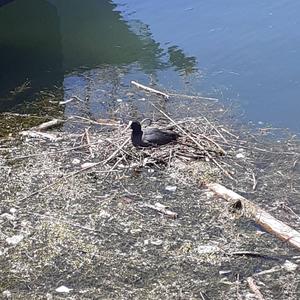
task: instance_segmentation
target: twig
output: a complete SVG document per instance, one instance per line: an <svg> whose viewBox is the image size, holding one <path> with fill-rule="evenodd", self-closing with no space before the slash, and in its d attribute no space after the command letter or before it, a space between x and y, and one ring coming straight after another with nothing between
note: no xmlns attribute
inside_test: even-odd
<svg viewBox="0 0 300 300"><path fill-rule="evenodd" d="M204 297L202 292L200 290L200 295L202 300L206 300Z"/></svg>
<svg viewBox="0 0 300 300"><path fill-rule="evenodd" d="M228 142L225 138L215 126L204 116L203 117L208 124L216 131L223 140L224 142L228 144Z"/></svg>
<svg viewBox="0 0 300 300"><path fill-rule="evenodd" d="M168 209L168 207L164 205L159 203L155 203L155 205L149 204L144 204L144 206L160 212L174 219L176 219L178 216L178 214Z"/></svg>
<svg viewBox="0 0 300 300"><path fill-rule="evenodd" d="M252 188L253 192L255 190L257 186L257 182L254 172L252 172L253 185Z"/></svg>
<svg viewBox="0 0 300 300"><path fill-rule="evenodd" d="M175 93L171 93L168 95L172 96L184 98L196 99L200 99L213 101L218 102L219 100L217 98L209 97L200 96L192 95L181 94Z"/></svg>
<svg viewBox="0 0 300 300"><path fill-rule="evenodd" d="M238 300L242 300L242 298L240 294L240 278L239 274L237 274L236 283L236 292L237 298Z"/></svg>
<svg viewBox="0 0 300 300"><path fill-rule="evenodd" d="M213 144L225 155L227 154L225 150L217 143L205 135L203 134L201 134L199 135Z"/></svg>
<svg viewBox="0 0 300 300"><path fill-rule="evenodd" d="M146 86L139 83L135 81L131 81L131 84L137 87L152 93L154 93L164 97L164 98L169 99L170 96L167 94L162 92Z"/></svg>
<svg viewBox="0 0 300 300"><path fill-rule="evenodd" d="M280 266L276 266L272 268L271 269L262 271L257 273L254 273L253 276L259 276L273 273L277 272L281 270L281 267Z"/></svg>
<svg viewBox="0 0 300 300"><path fill-rule="evenodd" d="M85 136L87 144L88 145L90 154L91 154L91 158L94 158L94 154L92 149L91 144L89 133L89 128L85 128Z"/></svg>
<svg viewBox="0 0 300 300"><path fill-rule="evenodd" d="M64 105L75 100L79 101L80 102L85 103L85 101L84 101L77 96L73 96L69 99L64 101L60 101L59 104L60 105Z"/></svg>
<svg viewBox="0 0 300 300"><path fill-rule="evenodd" d="M64 123L65 121L66 120L57 119L53 119L53 120L45 122L39 125L32 128L34 130L39 131L43 131L53 127L58 126Z"/></svg>
<svg viewBox="0 0 300 300"><path fill-rule="evenodd" d="M73 98L80 102L85 103L85 101L78 97L79 96L74 95L70 98Z"/></svg>
<svg viewBox="0 0 300 300"><path fill-rule="evenodd" d="M120 124L114 123L104 122L100 122L90 119L79 116L73 115L68 118L70 120L74 119L72 118L82 119L80 120L86 121L92 124L106 126L120 126Z"/></svg>
<svg viewBox="0 0 300 300"><path fill-rule="evenodd" d="M254 281L255 280L251 277L248 277L247 280L247 282L252 292L254 292L255 295L257 299L261 300L265 300L264 299L263 295L262 295Z"/></svg>
<svg viewBox="0 0 300 300"><path fill-rule="evenodd" d="M227 175L230 179L235 180L229 173L229 172L224 169L210 154L201 144L188 133L180 126L170 117L164 112L155 105L150 101L150 104L155 108L162 114L167 118L183 133L188 137L202 150L203 150L208 157L210 159L223 171L225 175Z"/></svg>
<svg viewBox="0 0 300 300"><path fill-rule="evenodd" d="M221 127L221 130L225 132L229 135L237 139L239 138L239 137L233 134L227 130L225 128Z"/></svg>

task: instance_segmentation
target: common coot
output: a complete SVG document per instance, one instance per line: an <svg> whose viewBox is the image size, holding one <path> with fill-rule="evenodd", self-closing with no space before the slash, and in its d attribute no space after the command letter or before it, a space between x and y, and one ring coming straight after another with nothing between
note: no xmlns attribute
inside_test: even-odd
<svg viewBox="0 0 300 300"><path fill-rule="evenodd" d="M132 144L136 147L146 147L162 145L169 143L176 140L179 136L180 135L170 130L163 130L156 128L147 128L142 130L141 125L139 122L135 121L133 122L132 122L130 127L132 130L131 138Z"/></svg>

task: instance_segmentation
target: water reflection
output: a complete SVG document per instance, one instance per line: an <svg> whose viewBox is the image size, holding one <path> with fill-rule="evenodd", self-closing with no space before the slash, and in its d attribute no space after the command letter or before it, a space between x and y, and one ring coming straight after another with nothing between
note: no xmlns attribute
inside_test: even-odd
<svg viewBox="0 0 300 300"><path fill-rule="evenodd" d="M36 0L28 1L14 1L0 8L0 98L0 110L4 111L23 101L27 101L34 93L46 87L51 87L56 84L60 84L63 80L61 38L59 31L59 20L56 8L51 4L46 1Z"/></svg>
<svg viewBox="0 0 300 300"><path fill-rule="evenodd" d="M0 111L6 111L24 100L28 101L34 99L36 93L44 89L51 89L55 86L64 86L65 90L70 89L66 84L71 80L65 80L69 75L76 81L74 71L82 75L86 70L90 70L108 65L126 66L137 63L140 69L147 74L154 74L171 66L186 73L192 72L196 67L196 58L186 57L183 51L176 46L170 46L167 55L157 42L153 39L148 26L137 20L127 23L116 9L116 5L109 1L91 0L87 1L75 0L70 1L60 0L16 0L0 8L0 55L1 59L0 72Z"/></svg>

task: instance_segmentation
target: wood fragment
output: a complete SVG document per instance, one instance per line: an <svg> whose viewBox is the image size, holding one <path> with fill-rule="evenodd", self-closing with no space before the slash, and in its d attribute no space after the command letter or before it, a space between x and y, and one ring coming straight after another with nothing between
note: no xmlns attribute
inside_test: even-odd
<svg viewBox="0 0 300 300"><path fill-rule="evenodd" d="M94 154L92 149L91 144L89 133L89 128L85 128L85 136L86 140L89 150L91 157L92 158L94 158Z"/></svg>
<svg viewBox="0 0 300 300"><path fill-rule="evenodd" d="M33 138L42 138L49 139L51 141L57 141L58 137L57 136L53 134L47 133L36 131L28 130L30 131L23 131L19 132L20 135L27 136Z"/></svg>
<svg viewBox="0 0 300 300"><path fill-rule="evenodd" d="M64 123L65 121L66 120L57 119L53 119L53 120L45 122L39 125L32 128L33 130L38 131L44 131L56 126L58 126Z"/></svg>
<svg viewBox="0 0 300 300"><path fill-rule="evenodd" d="M179 216L178 215L177 213L172 211L168 209L168 207L164 205L157 202L155 205L149 204L144 204L144 206L160 212L166 215L171 218L175 219Z"/></svg>
<svg viewBox="0 0 300 300"><path fill-rule="evenodd" d="M170 96L167 94L152 88L146 86L139 83L135 81L131 81L131 84L146 91L157 94L158 95L162 96L167 99L169 99Z"/></svg>
<svg viewBox="0 0 300 300"><path fill-rule="evenodd" d="M239 203L240 209L244 210L244 215L254 220L254 221L268 232L274 235L281 240L287 242L295 247L300 251L300 232L297 231L274 217L270 214L265 211L249 200L219 184L215 183L205 184L207 188L212 191L220 197L230 202L233 206Z"/></svg>
<svg viewBox="0 0 300 300"><path fill-rule="evenodd" d="M255 280L251 277L248 277L247 280L247 282L251 290L255 295L258 300L264 300L264 298L254 281Z"/></svg>

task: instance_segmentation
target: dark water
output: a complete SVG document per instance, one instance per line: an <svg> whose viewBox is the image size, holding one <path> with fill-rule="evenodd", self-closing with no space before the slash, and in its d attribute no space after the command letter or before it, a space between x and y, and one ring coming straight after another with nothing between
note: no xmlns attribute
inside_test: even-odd
<svg viewBox="0 0 300 300"><path fill-rule="evenodd" d="M0 111L11 110L24 101L32 101L40 90L49 90L59 87L63 87L65 99L74 94L84 98L88 95L90 99L100 99L103 85L110 85L113 92L121 84L128 84L132 78L146 84L156 82L167 88L199 93L227 101L239 102L244 112L244 119L280 127L288 127L300 132L300 92L300 32L298 27L300 20L300 2L295 0L255 0L251 1L229 0L148 1L126 0L105 1L101 0L16 0L0 7ZM97 105L91 100L90 110L96 109ZM0 1L1 5L10 1Z"/></svg>

